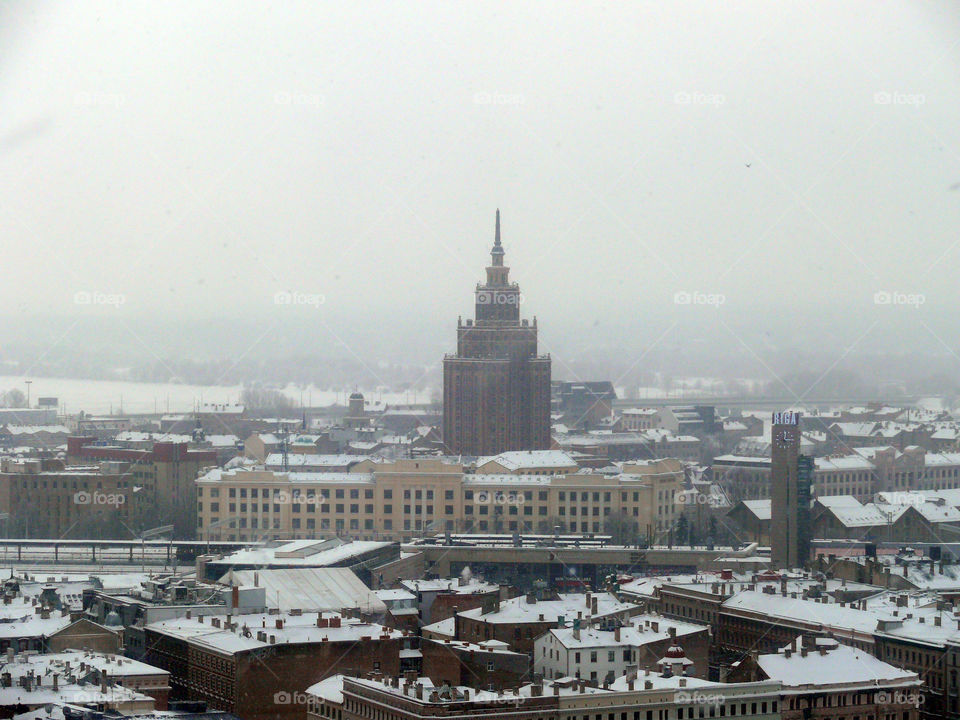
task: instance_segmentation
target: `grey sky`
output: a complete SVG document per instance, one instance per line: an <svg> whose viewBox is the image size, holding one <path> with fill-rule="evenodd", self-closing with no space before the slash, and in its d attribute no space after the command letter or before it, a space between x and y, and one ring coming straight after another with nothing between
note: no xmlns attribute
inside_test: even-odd
<svg viewBox="0 0 960 720"><path fill-rule="evenodd" d="M398 322L402 328L436 327L425 354L453 348L455 316L471 312L471 290L487 260L495 207L501 207L508 264L526 294L525 313L539 315L546 341L583 349L595 340L643 349L674 324L740 333L753 324L777 338L804 328L835 331L829 342L841 353L875 322L884 339L920 318L950 345L960 246L960 110L960 8L954 3L830 2L788 3L186 3L96 2L4 5L0 19L0 161L3 277L0 298L8 314L118 314L123 317L318 317L352 337ZM925 294L920 309L874 303L876 292ZM276 306L279 290L324 296L323 306ZM77 292L123 295L123 307L75 304ZM722 308L674 302L681 292L725 296Z"/></svg>

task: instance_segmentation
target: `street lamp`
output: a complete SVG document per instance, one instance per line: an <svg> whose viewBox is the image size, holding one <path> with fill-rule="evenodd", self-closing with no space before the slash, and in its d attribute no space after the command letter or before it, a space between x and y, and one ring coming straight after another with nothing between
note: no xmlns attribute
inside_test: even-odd
<svg viewBox="0 0 960 720"><path fill-rule="evenodd" d="M174 532L174 525L165 525L145 531L140 534L138 539L141 539L141 555L143 571L145 574L145 539L163 535Z"/></svg>
<svg viewBox="0 0 960 720"><path fill-rule="evenodd" d="M4 522L9 521L10 517L9 513L0 513L0 522ZM8 534L8 526L4 524L4 530L3 535L5 538ZM4 560L6 560L7 546L4 542Z"/></svg>

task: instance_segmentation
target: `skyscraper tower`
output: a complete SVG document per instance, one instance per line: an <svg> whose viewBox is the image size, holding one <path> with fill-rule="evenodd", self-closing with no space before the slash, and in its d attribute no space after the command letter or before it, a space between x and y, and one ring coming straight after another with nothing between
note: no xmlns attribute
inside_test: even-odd
<svg viewBox="0 0 960 720"><path fill-rule="evenodd" d="M444 401L443 410L443 441L448 453L467 455L491 455L510 450L547 449L550 445L550 357L537 355L537 323L519 319L522 298L518 284L509 282L509 268L504 265L504 251L501 241L499 209L497 210L494 242L491 252L491 263L486 269L486 282L477 284L475 292L475 320L457 321L457 354L445 356L443 364Z"/></svg>
<svg viewBox="0 0 960 720"><path fill-rule="evenodd" d="M803 567L809 557L810 541L810 506L813 469L812 458L800 455L800 414L795 412L773 413L771 433L771 564L773 569L789 569Z"/></svg>

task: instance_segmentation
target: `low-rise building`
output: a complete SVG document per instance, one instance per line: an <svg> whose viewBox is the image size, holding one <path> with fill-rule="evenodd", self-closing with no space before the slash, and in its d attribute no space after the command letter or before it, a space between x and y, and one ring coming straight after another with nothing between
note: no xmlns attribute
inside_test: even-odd
<svg viewBox="0 0 960 720"><path fill-rule="evenodd" d="M87 652L48 654L14 654L10 649L0 672L0 716L6 717L55 705L67 705L97 711L113 711L125 716L153 712L155 708L166 707L167 672L116 656Z"/></svg>
<svg viewBox="0 0 960 720"><path fill-rule="evenodd" d="M923 699L920 680L916 673L902 670L863 651L841 645L834 638L802 636L776 653L747 657L731 674L730 681L774 680L780 682L782 698L781 709L783 720L805 720L810 717L825 720L847 719L852 711L860 718L895 718L899 720L918 720Z"/></svg>
<svg viewBox="0 0 960 720"><path fill-rule="evenodd" d="M456 617L456 639L476 643L488 640L498 640L508 644L513 651L533 654L535 639L552 628L577 623L583 626L605 620L628 623L632 615L640 612L637 605L622 602L610 593L561 594L555 599L539 600L533 592L526 595L503 601L495 600L485 607L458 613Z"/></svg>
<svg viewBox="0 0 960 720"><path fill-rule="evenodd" d="M249 720L258 720L300 717L304 709L282 699L336 673L363 674L377 672L396 676L400 671L400 652L406 642L401 632L334 613L293 613L239 615L203 618L184 618L147 625L147 662L170 671L173 698L186 698L203 701L213 708L239 714Z"/></svg>
<svg viewBox="0 0 960 720"><path fill-rule="evenodd" d="M659 670L661 661L671 647L680 646L690 663L684 674L703 678L707 678L710 641L710 630L708 626L668 619L660 615L640 614L630 618L629 624L606 627L602 624L584 627L577 625L553 628L534 640L534 670L549 679L571 676L588 680L595 685L625 675L632 669Z"/></svg>

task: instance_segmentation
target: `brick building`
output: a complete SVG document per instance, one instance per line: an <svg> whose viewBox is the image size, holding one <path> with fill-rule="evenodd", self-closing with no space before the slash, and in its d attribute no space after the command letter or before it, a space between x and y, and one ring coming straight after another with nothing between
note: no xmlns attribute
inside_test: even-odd
<svg viewBox="0 0 960 720"><path fill-rule="evenodd" d="M454 640L442 640L422 639L421 643L422 661L422 674L430 679L437 685L463 685L491 689L515 688L529 681L530 657L526 654L512 651L505 643L493 640L476 643Z"/></svg>
<svg viewBox="0 0 960 720"><path fill-rule="evenodd" d="M532 593L504 601L495 600L485 607L458 613L456 617L456 639L477 643L487 640L496 640L506 643L514 651L533 654L535 639L552 628L578 622L585 625L605 620L616 620L625 623L640 610L637 605L620 602L612 593L589 593L582 594L559 594L555 600L540 600Z"/></svg>
<svg viewBox="0 0 960 720"><path fill-rule="evenodd" d="M294 611L284 614L262 614L185 618L154 623L146 627L146 661L171 673L172 699L203 700L212 708L242 715L247 720L259 720L302 717L303 707L285 700L333 673L365 674L375 672L397 675L400 671L400 652L405 642L402 633L383 626L343 617L336 613L301 613Z"/></svg>
<svg viewBox="0 0 960 720"><path fill-rule="evenodd" d="M181 538L192 538L196 530L196 481L201 469L218 464L218 450L193 450L184 442L156 442L151 449L135 449L97 444L94 437L75 436L68 438L67 464L109 461L127 464L127 481L130 486L139 488L136 507L150 514L143 520L157 524L173 524L175 536Z"/></svg>
<svg viewBox="0 0 960 720"><path fill-rule="evenodd" d="M476 319L458 323L457 354L445 356L443 363L443 441L448 453L459 455L490 455L510 450L546 449L550 447L551 362L549 356L538 355L536 318L531 322L520 319L521 294L518 284L509 282L509 268L504 265L504 251L500 241L499 209L496 218L495 242L491 252L491 265L486 268L486 282L476 288Z"/></svg>

